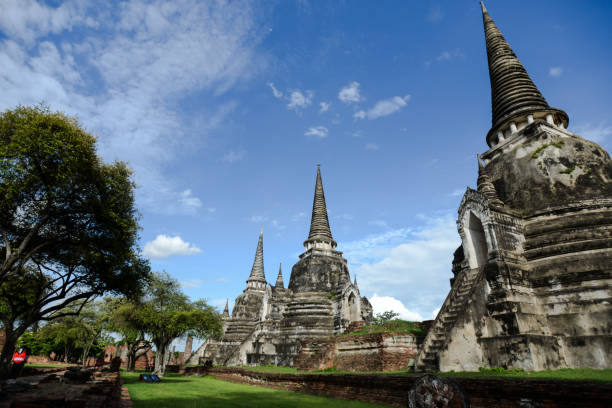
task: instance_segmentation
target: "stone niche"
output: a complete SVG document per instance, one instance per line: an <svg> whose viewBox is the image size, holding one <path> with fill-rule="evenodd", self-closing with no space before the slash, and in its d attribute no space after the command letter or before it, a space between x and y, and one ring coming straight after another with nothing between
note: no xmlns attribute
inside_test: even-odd
<svg viewBox="0 0 612 408"><path fill-rule="evenodd" d="M417 337L412 334L382 333L367 334L350 336L341 336L325 339L307 340L303 342L300 353L294 360L294 366L299 370L322 370L332 368L342 371L369 372L408 370L413 362L418 350Z"/></svg>

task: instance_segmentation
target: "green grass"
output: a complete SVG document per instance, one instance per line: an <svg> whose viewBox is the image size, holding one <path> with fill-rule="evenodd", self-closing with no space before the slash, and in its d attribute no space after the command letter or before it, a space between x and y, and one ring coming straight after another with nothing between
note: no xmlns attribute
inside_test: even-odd
<svg viewBox="0 0 612 408"><path fill-rule="evenodd" d="M597 381L612 382L612 369L599 370L586 368L550 370L526 372L521 370L507 370L500 368L494 368L492 369L482 369L478 372L453 372L437 373L437 375L449 377L466 378L516 378L539 379L572 380Z"/></svg>
<svg viewBox="0 0 612 408"><path fill-rule="evenodd" d="M284 408L305 408L344 407L351 408L384 407L380 405L322 397L281 390L234 383L218 380L212 377L183 377L176 374L166 375L159 384L138 382L138 373L121 373L128 389L135 408L184 408L215 407Z"/></svg>
<svg viewBox="0 0 612 408"><path fill-rule="evenodd" d="M293 367L282 366L268 365L264 365L262 366L240 366L235 368L239 368L256 372L275 373L279 373L296 374L300 372L297 369Z"/></svg>
<svg viewBox="0 0 612 408"><path fill-rule="evenodd" d="M440 376L466 378L523 378L546 379L579 380L612 382L612 369L600 370L584 368L576 369L567 369L526 372L521 370L517 370L498 368L482 369L476 372L454 372L432 373ZM264 366L244 366L240 368L256 372L275 373L302 374L369 374L392 375L402 375L419 376L423 373L416 373L406 370L382 372L351 372L338 370L334 368L322 370L308 371L299 371L292 367Z"/></svg>
<svg viewBox="0 0 612 408"><path fill-rule="evenodd" d="M26 363L25 367L42 368L57 368L66 367L70 365L70 364L61 363L55 364L44 364L30 363Z"/></svg>
<svg viewBox="0 0 612 408"><path fill-rule="evenodd" d="M392 332L400 334L410 334L421 335L427 332L422 328L418 322L413 322L397 319L381 324L377 325L366 326L359 330L352 332L339 335L342 336L351 336L375 333L379 333Z"/></svg>

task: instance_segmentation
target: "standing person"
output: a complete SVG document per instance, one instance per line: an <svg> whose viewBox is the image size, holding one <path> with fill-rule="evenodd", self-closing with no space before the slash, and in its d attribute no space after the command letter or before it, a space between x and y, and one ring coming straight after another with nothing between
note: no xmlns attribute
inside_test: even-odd
<svg viewBox="0 0 612 408"><path fill-rule="evenodd" d="M20 375L26 362L28 357L26 350L27 349L21 348L15 351L12 358L12 364L11 377L16 378Z"/></svg>

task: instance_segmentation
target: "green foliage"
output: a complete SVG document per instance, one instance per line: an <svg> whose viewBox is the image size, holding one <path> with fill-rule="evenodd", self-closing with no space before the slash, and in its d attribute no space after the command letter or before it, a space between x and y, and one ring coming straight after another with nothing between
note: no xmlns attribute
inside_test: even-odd
<svg viewBox="0 0 612 408"><path fill-rule="evenodd" d="M384 311L386 312L376 314L373 319L373 323L376 325L381 325L386 323L398 317L399 315L400 314L392 311Z"/></svg>
<svg viewBox="0 0 612 408"><path fill-rule="evenodd" d="M531 158L534 159L538 158L540 153L545 149L550 146L552 146L560 149L564 146L564 142L563 140L559 140L559 141L546 144L543 145L538 148L532 153Z"/></svg>
<svg viewBox="0 0 612 408"><path fill-rule="evenodd" d="M349 333L342 334L341 336L354 336L363 334L378 333L388 333L407 334L422 335L426 333L426 332L421 326L419 322L411 322L399 319L395 319L381 324L375 324L370 326L366 326L359 330Z"/></svg>
<svg viewBox="0 0 612 408"><path fill-rule="evenodd" d="M40 321L49 321L69 314L78 313L81 307L96 296L109 292L135 296L141 291L149 275L148 262L140 257L136 249L138 237L138 218L134 204L134 187L131 172L124 163L105 164L96 154L95 138L83 130L77 120L43 106L30 107L18 107L0 114L0 260L0 321L6 332L7 349L11 348L28 327ZM8 362L7 353L4 349L0 357L0 377L5 375Z"/></svg>
<svg viewBox="0 0 612 408"><path fill-rule="evenodd" d="M210 376L202 377L183 377L172 374L167 375L160 384L149 384L138 381L138 373L127 373L122 375L135 408L157 408L162 407L185 408L205 407L264 408L325 408L329 407L348 408L384 407L381 405L317 396L278 389L264 388L218 380Z"/></svg>
<svg viewBox="0 0 612 408"><path fill-rule="evenodd" d="M487 378L491 377L512 378L531 378L546 379L598 381L612 382L612 369L607 369L601 370L586 368L533 371L525 371L518 369L506 369L499 367L494 368L480 368L478 372L452 372L438 373L438 375L450 377L471 378Z"/></svg>
<svg viewBox="0 0 612 408"><path fill-rule="evenodd" d="M561 174L571 174L575 169L574 167L570 167L560 171Z"/></svg>

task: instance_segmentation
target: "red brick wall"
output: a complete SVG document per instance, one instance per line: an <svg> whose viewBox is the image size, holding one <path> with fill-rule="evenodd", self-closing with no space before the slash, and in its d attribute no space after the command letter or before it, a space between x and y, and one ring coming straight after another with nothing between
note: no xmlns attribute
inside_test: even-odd
<svg viewBox="0 0 612 408"><path fill-rule="evenodd" d="M299 370L309 371L324 369L332 367L342 371L362 371L360 372L406 370L418 351L416 339L413 335L390 333L375 333L353 336L342 336L325 339L316 339L304 341L299 355L294 360L294 366Z"/></svg>
<svg viewBox="0 0 612 408"><path fill-rule="evenodd" d="M302 392L312 394L397 406L406 406L408 392L418 377L414 375L370 375L348 374L285 374L261 373L235 368L213 368L208 371L200 367L185 367L185 375L213 375L217 378L229 381ZM470 399L472 408L519 408L527 406L542 408L610 408L610 397L612 393L612 384L603 382L528 379L465 379L454 379Z"/></svg>

